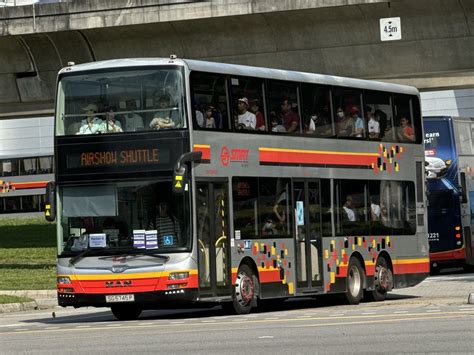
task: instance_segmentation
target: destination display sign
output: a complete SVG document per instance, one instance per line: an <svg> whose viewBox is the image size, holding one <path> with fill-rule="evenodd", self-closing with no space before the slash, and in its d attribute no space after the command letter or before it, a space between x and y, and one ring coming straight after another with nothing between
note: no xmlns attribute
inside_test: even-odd
<svg viewBox="0 0 474 355"><path fill-rule="evenodd" d="M151 139L128 139L116 140L105 139L99 137L92 137L86 142L68 141L67 137L58 142L57 148L58 170L58 181L65 182L98 180L122 178L134 176L147 172L167 171L171 172L178 158L187 150L188 140L181 137L163 137Z"/></svg>
<svg viewBox="0 0 474 355"><path fill-rule="evenodd" d="M161 161L165 162L169 162L169 151L164 151L157 148L148 148L146 149L109 150L107 151L90 151L68 154L67 164L68 168L101 166L119 166L147 164L157 164Z"/></svg>

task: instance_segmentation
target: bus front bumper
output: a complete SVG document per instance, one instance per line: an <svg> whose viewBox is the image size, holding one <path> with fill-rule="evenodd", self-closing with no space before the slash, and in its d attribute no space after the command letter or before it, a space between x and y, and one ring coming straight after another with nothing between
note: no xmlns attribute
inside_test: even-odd
<svg viewBox="0 0 474 355"><path fill-rule="evenodd" d="M139 305L144 309L165 308L169 308L178 304L183 304L196 302L198 299L198 289L183 289L164 291L148 292L115 294L93 294L71 293L62 293L58 292L58 304L62 307L67 307L71 306L76 308L81 307L110 307L114 305L130 303L130 304ZM133 298L133 300L124 302L116 302L121 297L115 297L114 301L107 301L108 296L125 296L124 298L128 299Z"/></svg>

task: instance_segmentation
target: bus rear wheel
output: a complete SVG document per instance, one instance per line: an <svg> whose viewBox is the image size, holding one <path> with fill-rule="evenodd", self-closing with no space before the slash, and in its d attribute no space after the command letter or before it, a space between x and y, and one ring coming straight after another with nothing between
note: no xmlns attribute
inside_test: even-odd
<svg viewBox="0 0 474 355"><path fill-rule="evenodd" d="M346 290L345 297L348 303L354 305L359 304L363 296L363 291L365 276L365 274L360 262L357 258L354 257L350 259L346 280Z"/></svg>
<svg viewBox="0 0 474 355"><path fill-rule="evenodd" d="M388 265L388 263L384 257L380 257L377 261L375 269L374 280L374 284L375 290L367 292L366 297L367 295L368 300L377 302L386 300L385 299L388 291L392 290L393 286L393 275L391 270Z"/></svg>
<svg viewBox="0 0 474 355"><path fill-rule="evenodd" d="M117 305L111 307L111 310L114 316L119 320L137 320L142 312L142 309L139 307L135 305Z"/></svg>
<svg viewBox="0 0 474 355"><path fill-rule="evenodd" d="M248 314L251 310L255 298L256 292L256 279L251 269L248 265L244 264L239 268L234 288L233 297L233 307L236 314Z"/></svg>

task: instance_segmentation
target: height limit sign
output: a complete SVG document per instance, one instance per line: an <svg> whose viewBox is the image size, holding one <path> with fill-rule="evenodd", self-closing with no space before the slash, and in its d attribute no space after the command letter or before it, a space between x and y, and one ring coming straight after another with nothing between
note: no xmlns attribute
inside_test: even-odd
<svg viewBox="0 0 474 355"><path fill-rule="evenodd" d="M381 41L385 41L400 40L401 38L401 24L400 17L395 17L391 18L380 18L380 31Z"/></svg>

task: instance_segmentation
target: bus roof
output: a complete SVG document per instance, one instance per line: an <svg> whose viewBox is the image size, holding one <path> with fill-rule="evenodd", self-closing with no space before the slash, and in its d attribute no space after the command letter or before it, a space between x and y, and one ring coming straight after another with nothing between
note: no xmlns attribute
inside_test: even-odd
<svg viewBox="0 0 474 355"><path fill-rule="evenodd" d="M418 95L419 93L415 87L377 81L357 79L344 77L286 70L240 65L196 60L161 58L129 58L125 59L117 59L100 61L80 64L63 68L59 73L60 74L75 72L99 70L110 68L139 67L161 65L177 65L186 66L191 70L243 76L247 76L271 79L322 84L381 91L396 92L405 94Z"/></svg>

